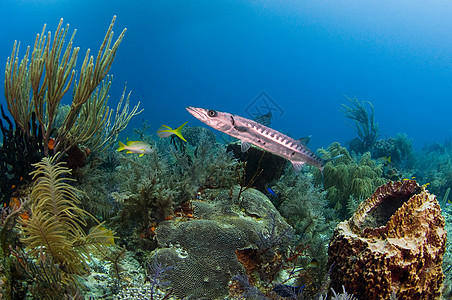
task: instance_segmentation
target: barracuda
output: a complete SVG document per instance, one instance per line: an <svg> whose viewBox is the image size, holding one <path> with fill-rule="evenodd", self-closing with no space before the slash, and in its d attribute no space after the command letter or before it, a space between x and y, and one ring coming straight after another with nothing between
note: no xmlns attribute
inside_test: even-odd
<svg viewBox="0 0 452 300"><path fill-rule="evenodd" d="M187 111L195 117L209 126L222 132L241 140L242 141L241 148L243 152L249 149L250 143L264 150L289 160L292 164L296 171L300 171L304 164L308 164L316 167L323 171L324 166L327 161L319 157L304 145L298 141L277 131L252 120L247 119L242 117L219 111L193 107L186 107Z"/></svg>

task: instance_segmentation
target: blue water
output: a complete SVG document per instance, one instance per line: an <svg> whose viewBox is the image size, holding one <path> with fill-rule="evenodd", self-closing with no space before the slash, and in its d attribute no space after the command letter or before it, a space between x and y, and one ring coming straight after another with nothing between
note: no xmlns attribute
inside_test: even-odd
<svg viewBox="0 0 452 300"><path fill-rule="evenodd" d="M325 147L335 141L344 143L357 135L354 130L345 124L346 118L339 110L340 103L347 103L346 96L373 102L381 138L393 136L401 132L407 133L417 148L436 142L442 142L451 137L450 123L452 94L452 3L448 1L213 1L184 0L140 1L111 0L107 1L81 0L26 1L0 0L0 60L5 64L15 40L21 40L21 56L25 53L26 45L33 45L36 34L40 32L45 22L48 30L54 31L60 18L77 30L75 45L81 47L77 67L81 66L85 51L90 47L95 54L113 15L117 15L115 34L127 26L127 32L111 70L114 80L111 92L111 106L115 108L125 83L132 92L131 103L141 102L144 112L129 123L131 127L140 126L144 119L150 121L152 133L162 124L176 127L188 120L188 126L205 126L185 111L185 105L207 107L246 116L252 115L254 110L263 105L257 97L264 91L275 114L271 126L296 138L312 134L311 148Z"/></svg>

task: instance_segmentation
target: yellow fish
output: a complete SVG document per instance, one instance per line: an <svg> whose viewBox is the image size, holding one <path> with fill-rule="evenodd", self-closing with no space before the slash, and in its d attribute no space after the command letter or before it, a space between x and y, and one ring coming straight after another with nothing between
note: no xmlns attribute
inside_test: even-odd
<svg viewBox="0 0 452 300"><path fill-rule="evenodd" d="M392 163L391 158L391 156L387 157L380 157L376 159L378 163L379 162L384 164L386 163L390 164Z"/></svg>
<svg viewBox="0 0 452 300"><path fill-rule="evenodd" d="M186 140L182 135L181 131L182 129L188 122L185 122L179 127L175 129L173 129L170 127L166 125L162 125L157 131L157 135L161 138L168 137L174 134L186 142Z"/></svg>
<svg viewBox="0 0 452 300"><path fill-rule="evenodd" d="M144 155L144 154L148 154L152 152L152 147L148 144L144 142L140 141L127 141L126 145L123 143L119 141L119 148L116 150L119 151L127 150L127 153L138 153L140 157Z"/></svg>

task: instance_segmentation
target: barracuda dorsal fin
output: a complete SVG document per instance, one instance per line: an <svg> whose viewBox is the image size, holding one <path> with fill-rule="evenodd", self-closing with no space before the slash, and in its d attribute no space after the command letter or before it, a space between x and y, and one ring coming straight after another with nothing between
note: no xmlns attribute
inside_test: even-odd
<svg viewBox="0 0 452 300"><path fill-rule="evenodd" d="M292 164L296 172L300 172L302 169L304 165L304 162L295 161L291 161Z"/></svg>
<svg viewBox="0 0 452 300"><path fill-rule="evenodd" d="M243 153L247 151L251 147L251 143L241 140L241 152Z"/></svg>

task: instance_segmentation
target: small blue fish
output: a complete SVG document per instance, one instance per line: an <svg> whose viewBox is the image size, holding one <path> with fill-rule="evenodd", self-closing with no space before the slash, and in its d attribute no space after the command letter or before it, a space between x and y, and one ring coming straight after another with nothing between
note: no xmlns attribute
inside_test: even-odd
<svg viewBox="0 0 452 300"><path fill-rule="evenodd" d="M267 189L268 191L272 196L277 197L276 193L270 188L268 186Z"/></svg>

